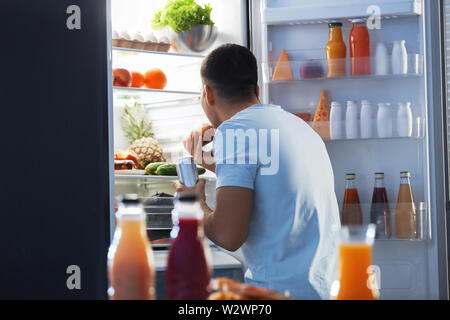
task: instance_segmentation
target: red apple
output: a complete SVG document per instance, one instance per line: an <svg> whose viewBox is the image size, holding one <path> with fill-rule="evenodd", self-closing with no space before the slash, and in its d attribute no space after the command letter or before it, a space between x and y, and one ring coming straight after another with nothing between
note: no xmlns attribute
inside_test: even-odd
<svg viewBox="0 0 450 320"><path fill-rule="evenodd" d="M130 72L128 70L120 68L118 68L113 70L113 74L114 78L113 85L115 86L126 87L130 87L132 82L132 76Z"/></svg>

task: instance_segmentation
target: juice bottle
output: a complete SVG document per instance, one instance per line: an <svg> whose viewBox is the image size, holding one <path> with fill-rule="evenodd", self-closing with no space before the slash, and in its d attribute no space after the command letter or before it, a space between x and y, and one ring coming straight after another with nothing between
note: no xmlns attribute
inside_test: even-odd
<svg viewBox="0 0 450 320"><path fill-rule="evenodd" d="M334 77L340 77L346 75L346 46L343 40L342 33L342 23L338 22L333 22L328 24L329 28L329 42L327 43L326 50L328 69L327 77L331 78Z"/></svg>
<svg viewBox="0 0 450 320"><path fill-rule="evenodd" d="M205 300L209 295L209 285L212 272L210 260L211 260L209 246L204 244L204 236L202 223L203 213L195 195L182 193L175 199L175 207L172 214L174 223L178 228L177 236L172 245L169 253L168 262L166 273L166 286L167 298L170 300Z"/></svg>
<svg viewBox="0 0 450 320"><path fill-rule="evenodd" d="M360 206L360 202L359 198L358 191L355 184L356 175L352 173L350 174L346 174L346 187L345 191L343 207L342 212L342 225L362 225L362 214Z"/></svg>
<svg viewBox="0 0 450 320"><path fill-rule="evenodd" d="M375 183L372 200L372 204L370 214L370 222L376 225L376 238L390 238L390 212L388 200L384 182L384 173L375 173Z"/></svg>
<svg viewBox="0 0 450 320"><path fill-rule="evenodd" d="M379 294L372 270L372 249L375 233L375 225L371 224L364 226L343 226L340 232L340 242L338 246L339 256L339 265L337 285L333 284L331 295L335 300L375 300L379 298Z"/></svg>
<svg viewBox="0 0 450 320"><path fill-rule="evenodd" d="M396 238L417 238L417 219L415 206L412 192L410 182L410 173L405 171L400 173L401 180L400 185L396 210Z"/></svg>
<svg viewBox="0 0 450 320"><path fill-rule="evenodd" d="M111 300L151 300L155 298L154 277L155 277L153 252L146 233L146 223L145 214L142 207L136 195L127 195L121 199L117 213L117 218L118 224L115 231L113 240L108 252L108 274L109 282L108 295Z"/></svg>
<svg viewBox="0 0 450 320"><path fill-rule="evenodd" d="M351 21L353 25L351 30L349 42L350 44L351 73L351 75L367 75L371 73L370 62L370 40L369 33L366 27L364 19L355 19Z"/></svg>

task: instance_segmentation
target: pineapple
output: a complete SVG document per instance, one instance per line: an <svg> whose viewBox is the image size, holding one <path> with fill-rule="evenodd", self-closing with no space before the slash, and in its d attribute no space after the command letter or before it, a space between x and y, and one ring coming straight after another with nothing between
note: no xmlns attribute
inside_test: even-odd
<svg viewBox="0 0 450 320"><path fill-rule="evenodd" d="M124 113L122 117L122 128L125 133L125 136L129 139L131 144L130 151L133 151L137 155L139 163L139 169L144 169L149 163L158 162L165 162L166 159L160 144L157 140L153 138L152 126L151 121L147 120L147 114L145 108L140 104L136 103L131 107L126 105L124 109Z"/></svg>

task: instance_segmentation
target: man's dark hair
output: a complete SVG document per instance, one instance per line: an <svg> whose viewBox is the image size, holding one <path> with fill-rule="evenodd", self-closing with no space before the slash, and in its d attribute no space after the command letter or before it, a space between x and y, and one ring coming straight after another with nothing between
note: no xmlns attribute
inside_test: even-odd
<svg viewBox="0 0 450 320"><path fill-rule="evenodd" d="M212 51L204 60L201 67L201 76L217 93L221 97L227 100L233 101L248 100L252 99L258 94L256 89L258 80L257 63L256 59L252 52L245 47L234 44L225 44Z"/></svg>

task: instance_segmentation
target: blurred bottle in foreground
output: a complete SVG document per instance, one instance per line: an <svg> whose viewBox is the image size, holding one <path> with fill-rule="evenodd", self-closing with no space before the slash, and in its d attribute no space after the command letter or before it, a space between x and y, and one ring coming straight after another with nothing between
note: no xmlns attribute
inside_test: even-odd
<svg viewBox="0 0 450 320"><path fill-rule="evenodd" d="M211 262L211 255L209 247L205 242L203 227L203 212L201 208L196 195L188 193L180 193L175 200L175 207L172 213L174 225L178 231L175 239L170 249L166 273L166 291L168 300L206 300L210 294L209 290L209 286L212 273Z"/></svg>
<svg viewBox="0 0 450 320"><path fill-rule="evenodd" d="M108 274L109 282L108 295L111 300L151 300L155 299L155 294L154 279L155 277L153 252L146 231L146 217L141 204L138 199L137 195L126 195L120 199L117 214L117 226L115 231L113 240L108 251Z"/></svg>
<svg viewBox="0 0 450 320"><path fill-rule="evenodd" d="M339 265L337 273L337 278L332 285L330 294L332 299L339 300L377 300L379 297L378 287L372 263L372 247L374 242L376 226L372 224L361 226L343 226L339 231L338 237Z"/></svg>

